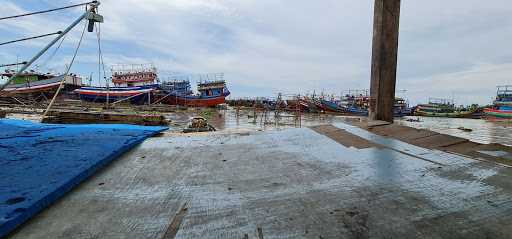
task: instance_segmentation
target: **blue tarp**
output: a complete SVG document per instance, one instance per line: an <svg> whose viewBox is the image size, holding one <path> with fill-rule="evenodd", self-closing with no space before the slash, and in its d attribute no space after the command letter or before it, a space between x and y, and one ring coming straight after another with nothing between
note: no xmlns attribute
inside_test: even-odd
<svg viewBox="0 0 512 239"><path fill-rule="evenodd" d="M43 124L20 120L4 119L0 121L0 239L19 225L49 205L105 165L151 136L167 129L166 127L148 127L128 125L97 124L85 125L69 125Z"/></svg>

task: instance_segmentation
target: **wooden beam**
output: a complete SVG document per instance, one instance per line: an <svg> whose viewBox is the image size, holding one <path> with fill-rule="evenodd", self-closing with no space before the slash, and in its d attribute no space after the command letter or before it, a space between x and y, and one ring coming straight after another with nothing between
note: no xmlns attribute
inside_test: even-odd
<svg viewBox="0 0 512 239"><path fill-rule="evenodd" d="M393 109L395 93L396 78L397 60L400 10L400 0L375 0L374 11L373 43L372 50L371 85L370 113L369 115L371 120L380 120L389 122L393 122Z"/></svg>

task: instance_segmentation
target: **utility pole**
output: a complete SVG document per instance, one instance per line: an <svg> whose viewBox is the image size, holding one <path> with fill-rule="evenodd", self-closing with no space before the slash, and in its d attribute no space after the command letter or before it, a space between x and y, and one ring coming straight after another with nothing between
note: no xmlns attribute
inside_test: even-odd
<svg viewBox="0 0 512 239"><path fill-rule="evenodd" d="M393 122L393 109L395 94L397 62L399 28L400 8L400 0L375 0L374 11L373 41L372 46L372 56L370 100L370 105L369 114L370 120L380 120L389 122Z"/></svg>

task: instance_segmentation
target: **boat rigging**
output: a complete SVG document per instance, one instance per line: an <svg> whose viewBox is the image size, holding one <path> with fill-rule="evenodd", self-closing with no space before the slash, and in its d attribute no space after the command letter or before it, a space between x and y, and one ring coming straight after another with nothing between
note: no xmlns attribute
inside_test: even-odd
<svg viewBox="0 0 512 239"><path fill-rule="evenodd" d="M93 32L94 28L94 24L97 22L99 23L103 22L103 17L97 13L97 9L100 4L99 0L86 3L78 4L61 8L54 9L25 14L7 17L0 18L2 20L44 13L68 8L86 5L86 12L77 19L69 26L64 30L60 32L60 34L48 44L40 51L30 60L25 64L3 84L0 87L0 91L4 90L11 82L23 72L27 69L49 49L84 19L88 21L88 32ZM71 65L70 64L67 69L68 72Z"/></svg>

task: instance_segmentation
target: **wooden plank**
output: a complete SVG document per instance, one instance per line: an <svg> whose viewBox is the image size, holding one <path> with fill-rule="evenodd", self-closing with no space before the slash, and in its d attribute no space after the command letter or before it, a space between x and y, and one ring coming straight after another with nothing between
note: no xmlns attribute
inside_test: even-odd
<svg viewBox="0 0 512 239"><path fill-rule="evenodd" d="M398 45L399 25L400 7L400 0L375 0L374 13L373 41L372 52L371 85L371 95L369 115L371 120L381 120L389 122L393 122L393 110L396 80L397 57Z"/></svg>
<svg viewBox="0 0 512 239"><path fill-rule="evenodd" d="M162 239L174 239L176 236L184 218L186 216L188 209L185 203L176 214L166 231Z"/></svg>

